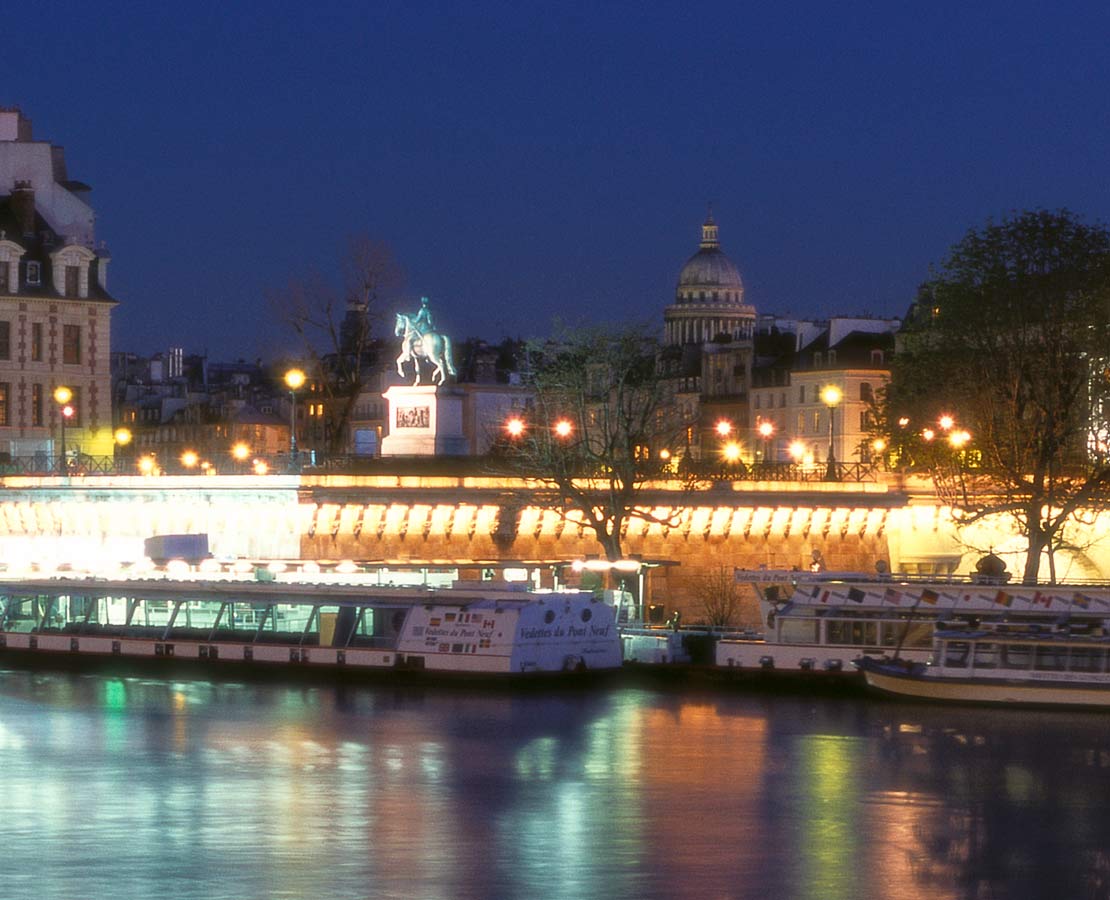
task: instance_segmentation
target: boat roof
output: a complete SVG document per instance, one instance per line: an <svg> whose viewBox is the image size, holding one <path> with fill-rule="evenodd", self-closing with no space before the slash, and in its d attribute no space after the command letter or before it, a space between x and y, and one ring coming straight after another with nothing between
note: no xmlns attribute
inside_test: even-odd
<svg viewBox="0 0 1110 900"><path fill-rule="evenodd" d="M772 600L777 589L778 598L787 605L784 610L798 615L805 608L895 613L940 614L1024 614L1028 615L1063 614L1110 617L1110 584L1077 583L1025 585L994 578L864 574L857 572L833 572L815 573L778 570L734 570L736 582L751 583L761 590L765 599Z"/></svg>
<svg viewBox="0 0 1110 900"><path fill-rule="evenodd" d="M82 577L54 577L36 579L0 580L0 596L19 598L72 595L90 598L122 598L141 600L316 604L405 608L421 604L462 607L475 606L486 608L593 599L592 591L537 592L528 590L526 585L501 582L462 582L468 586L437 589L418 587L381 587L363 584L315 583L284 581L225 580L213 581L161 578L105 579Z"/></svg>

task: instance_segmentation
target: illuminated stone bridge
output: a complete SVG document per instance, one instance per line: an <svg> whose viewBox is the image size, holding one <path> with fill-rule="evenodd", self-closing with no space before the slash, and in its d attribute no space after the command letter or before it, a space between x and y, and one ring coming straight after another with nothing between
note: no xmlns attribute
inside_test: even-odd
<svg viewBox="0 0 1110 900"><path fill-rule="evenodd" d="M574 520L528 504L523 485L494 477L367 476L291 476L6 478L0 501L0 559L8 565L71 566L92 571L143 558L143 539L155 534L205 533L217 558L351 560L399 566L474 567L517 560L528 566L599 555L592 532ZM736 482L686 494L661 486L643 493L644 503L669 525L630 519L622 540L627 555L673 564L654 570L645 600L696 617L694 584L705 575L735 567L808 568L816 550L828 570L872 570L880 558L896 572L967 572L988 548L1005 557L1011 571L1021 572L1021 539L1005 527L982 525L959 531L927 485ZM1110 579L1110 547L1104 539L1110 518L1098 516L1078 545L1086 548L1058 558L1059 575L1075 579Z"/></svg>

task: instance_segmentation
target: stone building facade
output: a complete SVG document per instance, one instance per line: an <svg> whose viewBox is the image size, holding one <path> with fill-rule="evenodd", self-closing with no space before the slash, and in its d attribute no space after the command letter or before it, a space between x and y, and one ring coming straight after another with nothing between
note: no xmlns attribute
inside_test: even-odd
<svg viewBox="0 0 1110 900"><path fill-rule="evenodd" d="M73 415L67 423L66 442L70 453L109 454L112 447L112 414L109 367L111 314L116 302L108 292L107 272L110 255L94 238L94 212L88 200L89 186L68 177L63 148L33 138L31 122L18 110L0 108L0 455L51 459L60 452L60 405L52 398L58 385L70 388Z"/></svg>

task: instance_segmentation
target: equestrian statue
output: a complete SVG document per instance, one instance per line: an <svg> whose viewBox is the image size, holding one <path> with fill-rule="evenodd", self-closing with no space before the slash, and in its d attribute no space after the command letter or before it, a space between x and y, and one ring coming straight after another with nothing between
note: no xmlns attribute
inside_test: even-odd
<svg viewBox="0 0 1110 900"><path fill-rule="evenodd" d="M434 367L430 381L434 384L443 384L448 374L454 377L457 373L453 364L450 338L433 330L432 316L427 297L421 297L421 309L413 316L401 313L396 314L395 336L401 337L401 352L396 361L398 374L405 378L404 364L412 362L415 373L414 386L421 383L421 358Z"/></svg>

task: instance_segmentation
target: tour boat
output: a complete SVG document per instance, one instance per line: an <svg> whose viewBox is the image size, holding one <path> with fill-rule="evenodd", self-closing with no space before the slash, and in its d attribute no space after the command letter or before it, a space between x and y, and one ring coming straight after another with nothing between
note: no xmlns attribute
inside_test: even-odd
<svg viewBox="0 0 1110 900"><path fill-rule="evenodd" d="M750 570L736 570L735 580L753 584L758 594L765 632L726 636L717 642L715 653L716 666L734 673L801 673L858 678L851 664L860 656L884 657L893 654L911 662L925 662L932 652L934 624L943 620L973 622L999 620L1034 622L1069 621L1077 625L1097 623L1110 616L1110 589L1105 585L1013 585L1001 579L982 576L949 577L878 574Z"/></svg>
<svg viewBox="0 0 1110 900"><path fill-rule="evenodd" d="M463 582L448 590L258 581L66 578L0 581L0 664L30 662L82 664L123 659L164 665L168 660L230 671L258 668L294 667L300 670L504 677L560 676L616 670L622 665L621 643L612 606L584 592L538 593L507 583Z"/></svg>
<svg viewBox="0 0 1110 900"><path fill-rule="evenodd" d="M937 626L932 657L925 663L896 659L882 660L864 657L855 662L870 687L885 694L924 700L1007 705L1110 707L1110 672L1107 667L1110 639L1101 627L1079 635L1072 629L996 623L976 630Z"/></svg>

